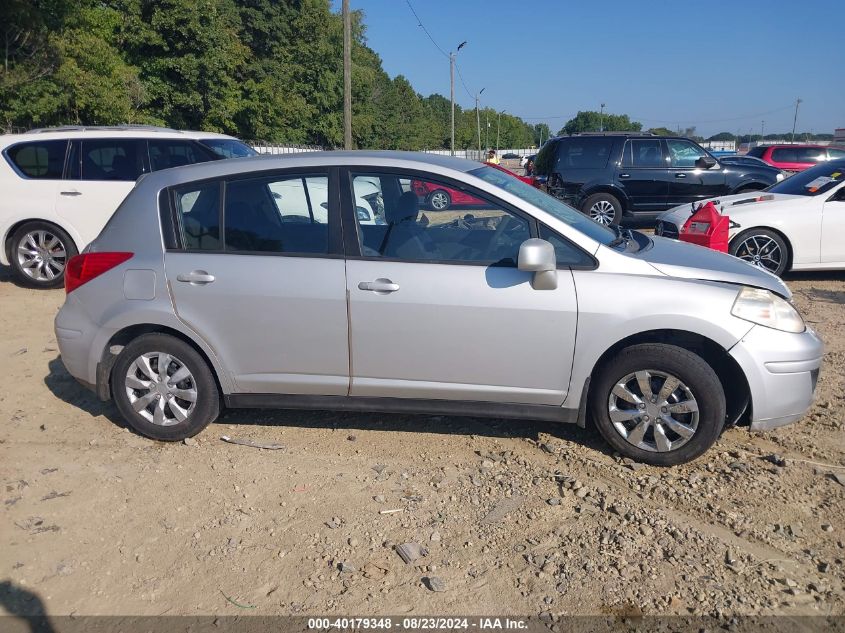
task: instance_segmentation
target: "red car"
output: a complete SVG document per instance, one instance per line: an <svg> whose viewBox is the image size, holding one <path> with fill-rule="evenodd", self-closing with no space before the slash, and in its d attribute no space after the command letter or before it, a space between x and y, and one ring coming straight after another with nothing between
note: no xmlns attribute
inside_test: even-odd
<svg viewBox="0 0 845 633"><path fill-rule="evenodd" d="M485 162L484 164L506 173L532 186L536 186L534 178L530 176L521 176L495 163Z"/></svg>
<svg viewBox="0 0 845 633"><path fill-rule="evenodd" d="M802 144L791 144L789 145L774 145L758 146L750 149L746 155L758 158L771 165L784 171L793 172L798 172L832 159L845 157L845 149L818 145Z"/></svg>
<svg viewBox="0 0 845 633"><path fill-rule="evenodd" d="M421 202L436 211L443 211L454 205L468 205L472 206L485 205L485 202L466 193L434 183L425 181L411 180L411 189L417 195Z"/></svg>

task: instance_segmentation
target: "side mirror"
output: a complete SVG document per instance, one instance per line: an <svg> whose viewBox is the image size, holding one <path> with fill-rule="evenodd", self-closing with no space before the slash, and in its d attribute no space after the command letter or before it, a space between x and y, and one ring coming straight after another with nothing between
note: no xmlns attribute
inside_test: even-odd
<svg viewBox="0 0 845 633"><path fill-rule="evenodd" d="M713 157L709 156L702 156L696 160L695 165L697 168L704 169L709 169L716 165L717 161Z"/></svg>
<svg viewBox="0 0 845 633"><path fill-rule="evenodd" d="M544 239L534 238L525 241L521 244L518 257L518 270L533 273L532 287L537 290L553 290L557 288L557 261L553 245Z"/></svg>

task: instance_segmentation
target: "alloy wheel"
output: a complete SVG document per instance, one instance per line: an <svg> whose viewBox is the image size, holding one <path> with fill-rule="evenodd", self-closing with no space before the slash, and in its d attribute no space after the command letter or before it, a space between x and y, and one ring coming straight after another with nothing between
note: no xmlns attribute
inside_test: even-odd
<svg viewBox="0 0 845 633"><path fill-rule="evenodd" d="M597 200L590 208L588 212L590 218L599 223L606 226L611 225L615 217L615 208L608 200Z"/></svg>
<svg viewBox="0 0 845 633"><path fill-rule="evenodd" d="M53 281L63 273L67 262L67 256L66 247L59 237L47 230L34 230L25 234L18 244L17 249L17 260L20 270L28 277L37 282L46 282Z"/></svg>
<svg viewBox="0 0 845 633"><path fill-rule="evenodd" d="M431 206L436 210L442 210L448 207L449 203L449 199L447 195L443 192L436 192L431 195L430 202Z"/></svg>
<svg viewBox="0 0 845 633"><path fill-rule="evenodd" d="M736 250L736 257L744 260L770 272L776 272L780 269L784 255L781 248L774 239L765 235L750 235L739 244Z"/></svg>
<svg viewBox="0 0 845 633"><path fill-rule="evenodd" d="M614 385L608 400L608 413L614 428L628 443L640 449L652 452L666 452L678 449L692 439L698 427L699 417L698 404L691 390L677 377L669 373L653 370L642 370L626 375Z"/></svg>
<svg viewBox="0 0 845 633"><path fill-rule="evenodd" d="M148 421L159 426L172 426L186 421L194 410L198 396L195 379L185 364L173 355L162 352L149 352L137 357L129 367L125 379L126 394L133 409Z"/></svg>

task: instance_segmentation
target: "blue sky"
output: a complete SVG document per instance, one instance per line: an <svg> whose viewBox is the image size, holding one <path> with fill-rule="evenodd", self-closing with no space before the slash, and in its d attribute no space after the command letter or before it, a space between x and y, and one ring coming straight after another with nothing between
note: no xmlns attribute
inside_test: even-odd
<svg viewBox="0 0 845 633"><path fill-rule="evenodd" d="M447 52L466 39L468 43L458 55L458 66L471 93L486 87L481 105L513 113L535 122L546 121L555 133L577 110L598 109L602 101L611 113L627 113L647 127L697 126L697 133L708 136L721 131L759 133L764 119L766 133L791 130L795 99L800 96L799 130L832 133L835 127L845 127L845 38L842 3L825 0L790 1L780 0L621 1L517 0L410 0L413 7L437 43ZM392 76L403 73L422 95L439 92L449 97L448 58L443 56L422 31L405 0L350 0L351 8L364 10L368 44L381 56L385 70ZM464 107L475 105L458 78L455 99Z"/></svg>

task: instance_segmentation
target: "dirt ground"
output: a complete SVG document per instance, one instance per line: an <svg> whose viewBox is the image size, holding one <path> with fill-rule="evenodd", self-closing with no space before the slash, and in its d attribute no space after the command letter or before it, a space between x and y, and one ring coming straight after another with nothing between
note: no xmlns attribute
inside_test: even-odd
<svg viewBox="0 0 845 633"><path fill-rule="evenodd" d="M85 614L340 614L845 614L845 441L845 273L793 275L789 280L801 311L828 344L815 404L802 422L764 435L729 429L707 455L686 467L662 469L626 463L611 454L594 431L549 424L482 419L317 412L232 410L190 443L166 444L147 440L124 428L112 404L101 403L66 374L58 355L51 322L64 297L63 291L38 292L17 287L0 269L0 362L4 384L0 396L0 477L3 486L0 531L0 613L30 613L43 606L50 615ZM263 450L222 442L220 435L284 444L283 450ZM407 566L393 547L416 543L428 552Z"/></svg>

